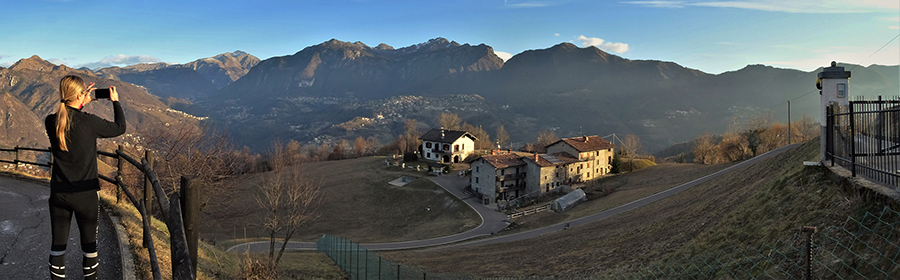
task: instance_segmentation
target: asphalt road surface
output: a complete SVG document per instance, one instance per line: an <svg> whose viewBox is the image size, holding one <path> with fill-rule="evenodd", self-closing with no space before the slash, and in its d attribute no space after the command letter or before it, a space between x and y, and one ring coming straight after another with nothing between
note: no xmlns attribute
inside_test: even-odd
<svg viewBox="0 0 900 280"><path fill-rule="evenodd" d="M47 185L0 176L0 279L46 279L50 278L48 263L50 244L50 227L48 207L48 199L50 190ZM100 219L98 241L99 279L123 279L119 244L114 227L103 210ZM82 279L81 263L82 255L78 230L73 218L70 234L70 240L67 246L66 263L68 279Z"/></svg>

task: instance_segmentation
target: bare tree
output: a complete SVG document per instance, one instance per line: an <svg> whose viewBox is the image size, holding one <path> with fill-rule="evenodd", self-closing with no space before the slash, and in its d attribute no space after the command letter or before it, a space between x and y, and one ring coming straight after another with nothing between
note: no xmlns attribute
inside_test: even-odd
<svg viewBox="0 0 900 280"><path fill-rule="evenodd" d="M496 137L498 145L500 148L507 147L510 145L510 137L508 133L503 125L501 125L497 127L496 132Z"/></svg>
<svg viewBox="0 0 900 280"><path fill-rule="evenodd" d="M277 142L273 144L271 157L269 162L272 172L264 174L258 185L261 195L256 196L257 203L264 209L265 213L263 224L269 234L269 260L272 267L277 267L285 250L287 244L304 223L316 219L315 213L322 200L320 190L322 185L321 180L315 179L307 173L301 162L290 166L292 160L290 155L286 154L281 144ZM283 237L280 248L276 256L276 241L277 237Z"/></svg>
<svg viewBox="0 0 900 280"><path fill-rule="evenodd" d="M539 133L537 140L534 144L534 148L537 150L546 151L546 146L547 146L559 140L560 138L553 131L549 130L544 130Z"/></svg>
<svg viewBox="0 0 900 280"><path fill-rule="evenodd" d="M439 123L444 129L451 130L460 130L462 127L462 120L457 114L442 112L439 118Z"/></svg>
<svg viewBox="0 0 900 280"><path fill-rule="evenodd" d="M642 145L640 139L637 135L633 134L627 134L622 141L622 150L626 156L633 157L637 155L640 150Z"/></svg>

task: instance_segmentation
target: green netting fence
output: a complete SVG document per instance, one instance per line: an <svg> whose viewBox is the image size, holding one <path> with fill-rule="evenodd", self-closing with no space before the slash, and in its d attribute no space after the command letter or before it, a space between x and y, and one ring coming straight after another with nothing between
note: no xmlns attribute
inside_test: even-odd
<svg viewBox="0 0 900 280"><path fill-rule="evenodd" d="M347 274L350 279L357 280L423 279L432 280L467 280L476 278L469 276L437 273L429 272L416 268L400 264L383 259L375 253L349 240L328 235L325 235L317 241L317 248L319 252L325 253Z"/></svg>
<svg viewBox="0 0 900 280"><path fill-rule="evenodd" d="M659 261L636 267L623 267L601 271L585 271L576 275L564 275L533 277L527 279L836 279L900 279L900 213L885 206L879 213L867 212L858 219L849 216L842 226L833 226L817 232L799 232L791 238L755 247L739 247L708 253L689 255L673 255ZM318 242L319 251L324 252L347 273L350 279L477 279L469 276L432 273L384 260L375 254L348 240L325 235ZM503 277L486 279L515 279Z"/></svg>

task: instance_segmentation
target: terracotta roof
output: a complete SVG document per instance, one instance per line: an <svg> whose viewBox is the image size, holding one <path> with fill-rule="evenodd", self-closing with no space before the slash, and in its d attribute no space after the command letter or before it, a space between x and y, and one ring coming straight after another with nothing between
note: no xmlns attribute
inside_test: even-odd
<svg viewBox="0 0 900 280"><path fill-rule="evenodd" d="M564 165L581 161L567 153L561 152L562 153L546 154L537 154L530 156L526 157L529 161L534 162L538 165L542 167L547 167L551 166Z"/></svg>
<svg viewBox="0 0 900 280"><path fill-rule="evenodd" d="M460 138L465 136L470 137L473 141L478 139L471 134L465 131L444 130L440 129L431 129L419 138L420 140L427 141L445 143L452 143Z"/></svg>
<svg viewBox="0 0 900 280"><path fill-rule="evenodd" d="M488 163L498 169L507 167L525 165L525 163L522 156L515 154L503 154L499 155L486 155L481 157Z"/></svg>
<svg viewBox="0 0 900 280"><path fill-rule="evenodd" d="M596 135L592 136L587 136L567 138L557 141L552 144L548 145L548 147L556 144L562 142L566 143L574 148L580 152L586 152L609 149L616 147L612 143Z"/></svg>

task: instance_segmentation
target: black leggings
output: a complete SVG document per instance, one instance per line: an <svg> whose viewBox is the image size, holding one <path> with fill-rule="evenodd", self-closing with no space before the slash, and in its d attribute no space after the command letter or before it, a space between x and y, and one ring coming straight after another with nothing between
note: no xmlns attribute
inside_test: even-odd
<svg viewBox="0 0 900 280"><path fill-rule="evenodd" d="M96 276L97 238L99 211L99 198L96 190L70 193L56 193L52 192L48 200L50 214L52 239L50 256L51 272L64 275L64 257L69 237L71 218L74 213L80 234L82 250L84 254L84 271L87 278L91 278L86 274L90 273Z"/></svg>

